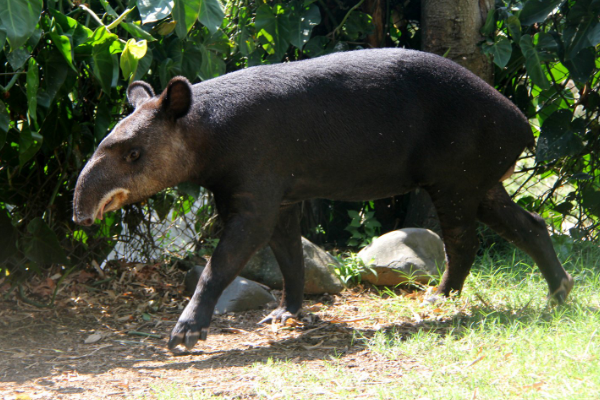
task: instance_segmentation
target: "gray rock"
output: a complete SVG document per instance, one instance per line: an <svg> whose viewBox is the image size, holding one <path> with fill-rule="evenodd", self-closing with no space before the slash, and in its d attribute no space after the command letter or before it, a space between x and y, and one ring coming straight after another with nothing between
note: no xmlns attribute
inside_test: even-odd
<svg viewBox="0 0 600 400"><path fill-rule="evenodd" d="M443 270L445 263L445 255L443 243L439 236L430 230L417 228L407 228L388 233L374 240L371 244L360 251L358 255L364 263L376 272L376 275L366 269L361 275L361 279L382 286L392 286L412 280L426 284L432 277L438 276L438 270Z"/></svg>
<svg viewBox="0 0 600 400"><path fill-rule="evenodd" d="M223 314L229 312L235 312L261 308L267 304L276 301L275 297L263 285L241 277L236 277L234 281L225 289L218 301L215 310L215 314ZM187 273L185 280L185 285L187 294L192 294L196 286L200 276L205 267L201 266L196 266Z"/></svg>
<svg viewBox="0 0 600 400"><path fill-rule="evenodd" d="M317 294L328 293L333 294L341 292L344 288L343 283L335 273L335 268L339 266L339 262L332 256L305 238L302 239L305 269L305 293L310 294ZM271 249L267 246L254 255L240 274L240 275L252 280L262 283L274 289L281 289L283 284L283 279L277 262Z"/></svg>

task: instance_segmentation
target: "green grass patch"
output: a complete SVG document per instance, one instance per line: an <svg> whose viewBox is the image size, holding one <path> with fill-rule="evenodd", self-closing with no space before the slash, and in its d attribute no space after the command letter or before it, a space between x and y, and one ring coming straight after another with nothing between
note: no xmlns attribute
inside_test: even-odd
<svg viewBox="0 0 600 400"><path fill-rule="evenodd" d="M451 314L449 321L438 324L447 329L435 330L435 323L424 321L430 328L409 336L400 332L378 332L368 343L369 348L391 359L415 358L428 368L425 373L421 371L410 374L404 378L410 381L415 396L432 399L511 399L600 399L600 265L600 252L597 248L574 249L565 265L577 282L566 305L556 308L549 308L544 297L547 292L546 284L536 267L530 266L528 259L518 252L503 256L487 253L478 260L460 298L452 298L441 304L419 306L414 312L425 313L433 307L441 316ZM408 399L411 395L404 393L389 393L389 398ZM400 298L393 306L401 308L404 301Z"/></svg>
<svg viewBox="0 0 600 400"><path fill-rule="evenodd" d="M382 327L367 328L363 325L355 327L355 340L365 345L363 352L324 356L320 359L307 361L290 352L288 359L271 359L258 361L241 369L248 383L242 392L219 392L178 387L163 388L156 391L156 399L171 399L256 398L261 399L331 399L354 398L377 399L596 399L600 398L600 251L596 246L572 247L567 255L562 255L565 267L575 279L575 286L566 305L552 308L546 303L547 286L537 267L533 266L529 258L517 251L500 254L489 251L478 258L462 294L434 304L422 303L421 296L394 296L391 291L358 304L359 314L370 315L391 322Z"/></svg>

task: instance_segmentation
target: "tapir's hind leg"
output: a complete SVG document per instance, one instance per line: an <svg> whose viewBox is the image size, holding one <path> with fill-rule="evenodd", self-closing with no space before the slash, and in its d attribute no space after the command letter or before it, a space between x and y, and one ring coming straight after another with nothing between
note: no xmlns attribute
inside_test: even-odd
<svg viewBox="0 0 600 400"><path fill-rule="evenodd" d="M504 238L511 242L531 256L540 269L549 286L549 297L551 301L561 303L565 300L573 286L573 279L564 269L558 259L552 245L545 223L542 218L535 214L526 211L512 201L502 184L499 183L487 192L484 199L480 204L477 215L478 219L494 230Z"/></svg>
<svg viewBox="0 0 600 400"><path fill-rule="evenodd" d="M279 307L272 312L259 323L274 322L281 322L283 325L288 318L296 316L300 310L302 305L304 286L304 261L302 244L301 240L300 217L300 203L295 205L285 206L280 209L279 217L272 237L271 238L269 244L276 258L283 276L283 291L281 301Z"/></svg>
<svg viewBox="0 0 600 400"><path fill-rule="evenodd" d="M437 211L440 222L445 247L447 262L446 268L437 291L440 294L447 296L453 291L461 291L473 263L479 244L476 235L476 214L478 199L465 192L458 192L454 189L437 189L431 188L429 192Z"/></svg>

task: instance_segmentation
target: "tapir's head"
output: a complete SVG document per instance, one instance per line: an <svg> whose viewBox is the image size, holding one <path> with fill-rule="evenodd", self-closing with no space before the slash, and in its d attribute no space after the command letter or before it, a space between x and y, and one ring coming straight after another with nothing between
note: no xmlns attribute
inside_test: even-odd
<svg viewBox="0 0 600 400"><path fill-rule="evenodd" d="M127 91L128 100L135 109L133 113L118 123L114 129L101 143L79 176L75 190L73 220L80 225L91 225L96 218L102 219L104 213L115 210L127 204L143 200L163 189L189 179L195 160L195 155L189 144L189 134L184 127L185 117L190 111L192 104L192 89L190 83L184 77L176 77L171 80L161 96L155 96L151 86L144 82L135 82L130 85Z"/></svg>

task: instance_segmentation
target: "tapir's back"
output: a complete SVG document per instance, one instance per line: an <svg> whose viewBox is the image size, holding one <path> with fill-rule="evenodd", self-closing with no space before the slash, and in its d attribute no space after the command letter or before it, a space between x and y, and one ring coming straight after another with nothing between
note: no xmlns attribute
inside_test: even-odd
<svg viewBox="0 0 600 400"><path fill-rule="evenodd" d="M512 103L476 76L451 61L431 54L401 49L382 49L339 53L305 61L252 68L205 82L194 87L195 101L202 124L217 135L225 135L231 158L244 152L245 162L252 158L266 167L264 173L278 173L284 176L294 176L292 185L305 195L320 197L325 187L331 192L332 182L339 182L339 190L326 197L351 199L381 197L401 192L417 186L428 186L447 180L485 185L488 180L498 180L533 139L527 120Z"/></svg>

